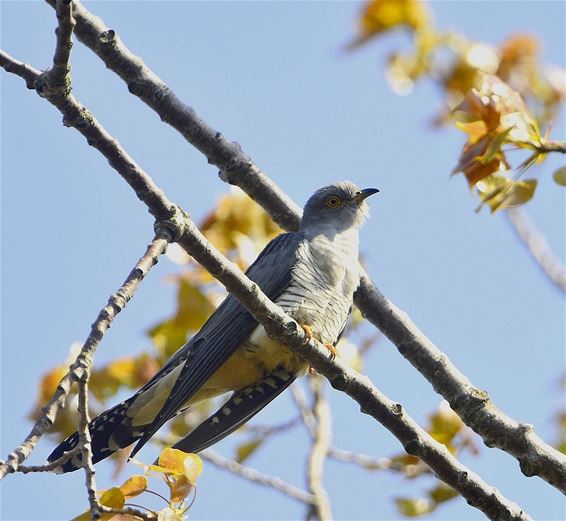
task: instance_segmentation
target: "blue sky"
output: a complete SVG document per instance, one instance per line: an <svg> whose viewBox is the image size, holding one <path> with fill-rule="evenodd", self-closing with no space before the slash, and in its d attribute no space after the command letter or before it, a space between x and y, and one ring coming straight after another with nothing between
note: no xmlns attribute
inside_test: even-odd
<svg viewBox="0 0 566 521"><path fill-rule="evenodd" d="M377 186L382 192L370 201L373 215L362 232L361 246L369 271L381 290L407 313L476 385L487 390L503 411L530 424L549 443L557 437L553 417L563 401L557 382L564 369L565 326L563 297L542 275L501 215L476 214L463 177L449 178L464 137L454 130L431 131L428 122L442 102L433 86L425 82L406 98L392 94L382 74L386 54L408 43L402 33L376 41L350 56L340 50L352 36L360 2L109 2L86 3L159 75L212 126L236 142L300 205L313 190L334 180L351 179L361 186ZM66 358L72 342L84 339L99 309L122 281L152 235L152 219L127 186L76 131L62 127L60 114L15 78L1 72L2 215L1 446L2 458L21 441L31 426L25 417L36 397L38 379L48 369ZM202 156L125 89L125 85L88 50L76 42L72 56L74 93L169 195L199 221L228 188ZM542 39L544 60L565 66L564 2L443 2L432 3L439 27L455 29L480 42L499 43L510 33L525 29ZM191 519L295 519L304 516L304 508L270 490L251 485L206 464ZM388 519L397 517L392 497L422 493L425 487L386 473L372 473L331 461L326 466L326 483L337 519ZM86 501L82 474L11 476L0 484L1 519L67 519L83 511ZM165 259L161 261L99 347L96 364L150 347L146 331L174 310L174 291L165 279L180 268ZM566 510L563 496L538 478L523 478L514 459L499 451L483 447L479 458L466 456L463 461L537 519L560 519ZM1 48L41 69L49 67L53 51L55 16L44 2L1 2ZM384 340L372 352L364 369L379 388L423 422L440 401L428 383ZM393 455L401 445L384 428L362 415L348 397L332 391L334 442L337 446L377 456ZM551 173L564 159L553 157L538 170L539 188L528 210L558 255L564 260L564 192L551 181ZM304 488L304 459L308 435L302 431L275 438L248 463ZM480 513L456 499L431 515L430 519L481 519ZM259 416L261 423L294 416L290 398L282 396ZM113 483L110 466L101 465L97 473L98 486L103 489ZM52 441L44 439L30 460L39 464L52 449ZM229 439L216 447L224 454L233 455L235 441ZM564 139L564 118L555 124L555 139ZM148 447L139 456L149 462L154 454Z"/></svg>

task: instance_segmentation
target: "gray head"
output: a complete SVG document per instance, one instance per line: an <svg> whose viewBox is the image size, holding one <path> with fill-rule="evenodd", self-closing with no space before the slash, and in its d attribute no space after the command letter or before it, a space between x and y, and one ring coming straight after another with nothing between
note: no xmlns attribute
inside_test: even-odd
<svg viewBox="0 0 566 521"><path fill-rule="evenodd" d="M369 213L369 208L364 199L380 191L374 188L361 189L351 181L342 181L319 189L310 197L305 206L299 229L310 227L331 228L339 232L353 227L359 228Z"/></svg>

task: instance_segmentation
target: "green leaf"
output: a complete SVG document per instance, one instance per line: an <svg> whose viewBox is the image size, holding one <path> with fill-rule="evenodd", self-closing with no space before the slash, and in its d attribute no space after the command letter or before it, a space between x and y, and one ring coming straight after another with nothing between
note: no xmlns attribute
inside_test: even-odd
<svg viewBox="0 0 566 521"><path fill-rule="evenodd" d="M553 179L558 185L562 186L566 186L566 166L563 166L555 171L553 175Z"/></svg>

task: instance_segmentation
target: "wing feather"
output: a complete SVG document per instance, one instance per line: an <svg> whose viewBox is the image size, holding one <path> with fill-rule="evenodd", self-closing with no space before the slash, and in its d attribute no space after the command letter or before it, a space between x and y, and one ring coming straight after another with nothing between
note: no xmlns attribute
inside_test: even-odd
<svg viewBox="0 0 566 521"><path fill-rule="evenodd" d="M183 368L175 382L168 397L161 410L150 425L144 427L144 434L138 441L132 453L133 457L162 425L176 414L202 386L219 367L225 363L228 359L256 327L257 322L233 295L229 294L200 330L185 346L175 353L162 369L142 388L141 393L174 368L184 362ZM302 233L287 233L278 236L269 243L246 272L247 276L259 285L262 290L271 300L275 300L291 282L291 270L296 260L295 256L299 242L303 239Z"/></svg>

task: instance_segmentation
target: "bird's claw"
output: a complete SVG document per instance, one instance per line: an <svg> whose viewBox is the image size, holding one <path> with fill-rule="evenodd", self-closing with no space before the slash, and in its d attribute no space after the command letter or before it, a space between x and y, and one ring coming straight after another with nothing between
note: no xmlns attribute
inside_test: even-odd
<svg viewBox="0 0 566 521"><path fill-rule="evenodd" d="M314 334L310 326L302 324L301 326L305 333L309 342L314 338L317 342L322 344L329 351L331 360L334 360L338 354L338 352L332 343L327 343L323 344L314 337ZM314 369L310 365L308 370L309 374L314 374Z"/></svg>
<svg viewBox="0 0 566 521"><path fill-rule="evenodd" d="M325 348L329 349L331 361L332 360L334 360L338 354L338 352L333 344L329 343L323 344Z"/></svg>
<svg viewBox="0 0 566 521"><path fill-rule="evenodd" d="M305 333L309 342L314 338L314 334L310 326L306 325L301 325L301 326Z"/></svg>

